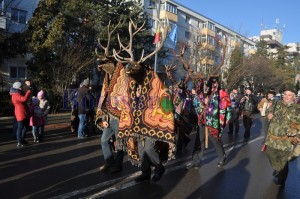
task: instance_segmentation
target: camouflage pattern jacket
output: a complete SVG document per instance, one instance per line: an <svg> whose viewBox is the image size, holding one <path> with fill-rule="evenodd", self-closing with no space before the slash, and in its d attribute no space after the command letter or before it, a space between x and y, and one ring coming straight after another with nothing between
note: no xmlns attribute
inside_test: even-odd
<svg viewBox="0 0 300 199"><path fill-rule="evenodd" d="M272 120L270 122L270 126L269 126L267 139L265 145L269 146L278 150L285 151L292 151L294 147L289 138L292 124L298 124L299 126L300 120L300 108L299 104L291 104L287 105L283 104L283 101L278 101L275 107L274 106L274 111ZM266 115L273 112L273 108L271 108L267 110Z"/></svg>

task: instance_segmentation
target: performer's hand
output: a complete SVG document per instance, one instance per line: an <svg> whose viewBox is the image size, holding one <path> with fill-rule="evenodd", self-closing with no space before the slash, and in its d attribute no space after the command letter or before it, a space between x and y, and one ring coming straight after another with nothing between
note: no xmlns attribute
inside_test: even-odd
<svg viewBox="0 0 300 199"><path fill-rule="evenodd" d="M104 128L108 128L109 125L107 121L105 121L102 123Z"/></svg>
<svg viewBox="0 0 300 199"><path fill-rule="evenodd" d="M296 137L292 137L291 142L291 143L295 145L300 143L300 139L299 138L295 136Z"/></svg>

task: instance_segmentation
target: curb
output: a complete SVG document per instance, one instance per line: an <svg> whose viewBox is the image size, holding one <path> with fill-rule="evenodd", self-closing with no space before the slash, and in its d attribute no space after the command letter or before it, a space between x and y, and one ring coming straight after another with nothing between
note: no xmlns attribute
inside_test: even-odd
<svg viewBox="0 0 300 199"><path fill-rule="evenodd" d="M65 123L51 124L45 125L45 130L50 130L59 129L66 128L71 126L70 123L69 121L69 123Z"/></svg>

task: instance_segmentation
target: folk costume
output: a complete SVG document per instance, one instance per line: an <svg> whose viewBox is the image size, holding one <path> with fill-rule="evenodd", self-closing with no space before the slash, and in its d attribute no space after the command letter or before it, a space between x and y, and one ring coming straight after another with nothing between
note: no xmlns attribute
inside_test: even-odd
<svg viewBox="0 0 300 199"><path fill-rule="evenodd" d="M171 96L168 90L164 86L155 72L147 70L143 81L139 83L131 78L130 79L128 89L124 96L124 104L126 108L122 109L118 137L117 139L125 140L126 145L122 146L127 148L129 158L132 164L141 166L142 174L136 181L141 181L150 179L151 171L151 165L155 166L155 172L154 176L158 175L160 177L155 179L158 180L165 171L162 162L174 158L175 145L174 122L174 111Z"/></svg>
<svg viewBox="0 0 300 199"><path fill-rule="evenodd" d="M284 187L288 175L289 169L289 165L288 164L290 160L296 159L299 155L298 147L300 143L300 108L299 104L293 103L284 103L284 101L278 101L274 110L267 110L267 114L273 113L273 118L271 119L265 144L267 145L266 154L273 169L274 182L280 186ZM292 89L287 91L291 91L295 93Z"/></svg>
<svg viewBox="0 0 300 199"><path fill-rule="evenodd" d="M176 142L176 153L178 154L182 152L182 151L187 145L190 141L190 138L188 137L196 125L196 115L193 107L191 95L187 92L186 87L182 84L177 85L174 90L173 102L175 110Z"/></svg>
<svg viewBox="0 0 300 199"><path fill-rule="evenodd" d="M205 126L205 130L208 137L213 144L217 153L219 160L218 166L220 167L224 165L227 157L226 156L221 139L221 137L223 130L227 124L231 116L231 104L229 96L224 90L220 89L219 83L217 78L211 77L208 82L208 88L209 86L208 92L206 97L204 97L204 93L200 93L194 97L194 104L196 112L197 112L198 118L199 131L204 132L204 124ZM202 146L204 138L203 137L204 133L199 132L202 138ZM205 137L206 146L208 142L207 136Z"/></svg>
<svg viewBox="0 0 300 199"><path fill-rule="evenodd" d="M119 129L119 122L121 115L121 110L124 108L122 103L123 99L123 94L126 90L127 86L124 68L119 62L111 77L107 72L105 75L104 81L98 105L98 109L96 119L96 124L103 132L101 138L101 143L105 164L99 169L102 171L109 169L111 173L112 172L116 172L122 170L123 158L124 154L122 148L121 149L117 143L116 147L117 152L114 158L112 148L109 142L112 137L117 138ZM104 121L108 122L109 126L107 127L103 127L103 123Z"/></svg>
<svg viewBox="0 0 300 199"><path fill-rule="evenodd" d="M206 108L204 100L206 95L205 91L205 87L206 88L202 79L198 80L195 85L195 89L192 89L192 99L193 107L197 117L196 133L196 137L194 142L194 146L192 155L192 159L186 166L187 169L189 169L200 166L200 162L203 157L203 156L205 145L204 146L205 140L205 133L204 135L205 129L205 108Z"/></svg>

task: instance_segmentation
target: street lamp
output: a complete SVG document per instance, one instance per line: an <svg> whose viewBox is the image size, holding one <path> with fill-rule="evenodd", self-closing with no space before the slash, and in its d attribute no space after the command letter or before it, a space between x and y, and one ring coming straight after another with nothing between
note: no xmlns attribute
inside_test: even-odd
<svg viewBox="0 0 300 199"><path fill-rule="evenodd" d="M156 9L157 13L156 15L159 21L160 19L160 10L161 0L157 0L156 2L156 6L154 7L151 6L147 8L150 9ZM158 53L155 54L154 68L154 72L157 72L157 59L158 59L157 55ZM158 43L155 44L155 49L157 49L158 45ZM156 31L157 33L157 29L159 28L158 25L158 24L157 22Z"/></svg>

